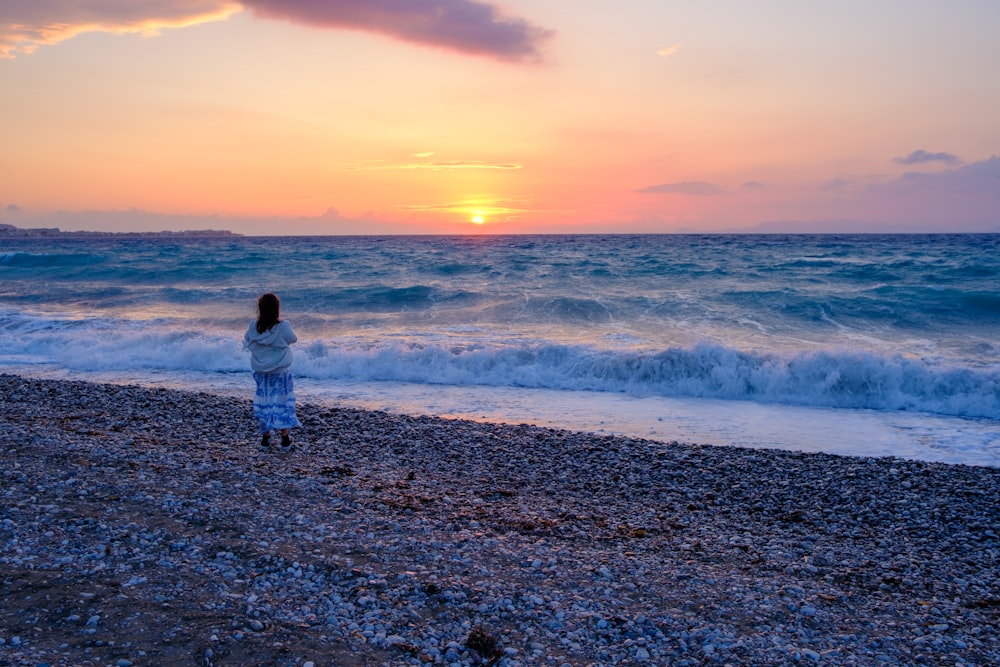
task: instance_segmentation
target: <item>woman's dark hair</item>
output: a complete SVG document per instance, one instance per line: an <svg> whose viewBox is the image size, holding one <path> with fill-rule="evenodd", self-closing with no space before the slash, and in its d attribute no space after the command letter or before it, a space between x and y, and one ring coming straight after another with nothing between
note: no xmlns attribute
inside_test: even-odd
<svg viewBox="0 0 1000 667"><path fill-rule="evenodd" d="M256 325L256 329L259 334L262 334L276 324L280 322L280 302L278 296L272 293L268 293L261 296L257 301L258 313L258 317Z"/></svg>

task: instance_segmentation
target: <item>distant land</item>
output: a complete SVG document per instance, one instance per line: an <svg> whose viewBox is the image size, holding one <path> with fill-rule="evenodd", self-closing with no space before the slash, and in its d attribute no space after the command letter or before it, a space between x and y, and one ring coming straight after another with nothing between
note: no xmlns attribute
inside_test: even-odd
<svg viewBox="0 0 1000 667"><path fill-rule="evenodd" d="M174 231L144 232L116 232L94 231L63 231L58 228L20 228L13 225L0 223L0 238L15 238L92 237L196 237L202 238L209 237L234 237L243 235L226 230L196 230Z"/></svg>

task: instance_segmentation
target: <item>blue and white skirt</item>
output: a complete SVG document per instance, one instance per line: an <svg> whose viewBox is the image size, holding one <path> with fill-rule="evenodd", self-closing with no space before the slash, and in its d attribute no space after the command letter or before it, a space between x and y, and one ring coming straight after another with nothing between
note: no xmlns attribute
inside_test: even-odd
<svg viewBox="0 0 1000 667"><path fill-rule="evenodd" d="M292 375L289 371L265 374L254 372L253 376L256 382L256 391L253 403L255 420L261 433L301 426L295 412L295 398Z"/></svg>

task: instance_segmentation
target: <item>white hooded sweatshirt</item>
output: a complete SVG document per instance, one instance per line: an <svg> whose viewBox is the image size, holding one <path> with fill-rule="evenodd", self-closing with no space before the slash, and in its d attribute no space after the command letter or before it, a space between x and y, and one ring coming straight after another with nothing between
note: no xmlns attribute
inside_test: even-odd
<svg viewBox="0 0 1000 667"><path fill-rule="evenodd" d="M244 337L243 348L251 350L251 367L254 372L265 374L277 373L288 370L292 362L292 352L289 346L298 340L288 321L282 321L262 333L257 333L256 322L252 320Z"/></svg>

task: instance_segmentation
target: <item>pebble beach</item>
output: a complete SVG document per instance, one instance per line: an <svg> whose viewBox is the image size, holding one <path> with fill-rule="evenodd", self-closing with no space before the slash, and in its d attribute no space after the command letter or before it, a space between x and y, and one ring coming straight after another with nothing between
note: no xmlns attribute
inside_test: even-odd
<svg viewBox="0 0 1000 667"><path fill-rule="evenodd" d="M597 666L602 665L1000 665L1000 469L883 458L862 458L604 436L528 426L472 422L300 404L292 448L260 448L250 401L205 394L4 375L0 377L0 595L0 665L297 665Z"/></svg>

